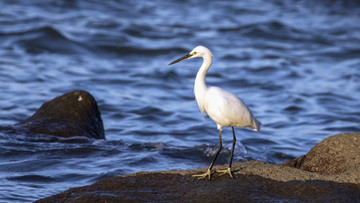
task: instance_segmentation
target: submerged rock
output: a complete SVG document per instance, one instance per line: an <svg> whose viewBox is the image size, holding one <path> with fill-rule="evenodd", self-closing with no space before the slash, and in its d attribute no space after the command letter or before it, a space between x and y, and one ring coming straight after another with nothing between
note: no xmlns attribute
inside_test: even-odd
<svg viewBox="0 0 360 203"><path fill-rule="evenodd" d="M13 133L22 133L30 135L33 134L39 134L52 135L66 138L73 137L84 137L100 139L105 139L104 128L100 112L98 108L97 103L91 94L85 91L73 91L55 98L43 104L33 116L13 126L0 128L1 131Z"/></svg>
<svg viewBox="0 0 360 203"><path fill-rule="evenodd" d="M358 142L359 133L336 135L328 138L310 150L312 156L320 158L330 156L343 157L319 163L329 165L340 163L351 163L346 165L346 170L337 170L336 175L313 172L283 165L271 164L258 161L251 161L233 164L234 179L214 174L211 181L202 180L192 177L193 174L203 173L207 168L193 170L179 171L147 172L142 172L128 175L124 175L102 180L88 186L73 188L59 194L35 201L40 203L47 202L156 202L168 201L187 202L234 202L275 201L326 202L330 201L341 202L360 202L360 174L355 172L359 170L360 165L352 158L359 150L354 142ZM226 165L213 167L215 170L228 167ZM349 172L355 176L348 176ZM334 152L329 153L327 149Z"/></svg>

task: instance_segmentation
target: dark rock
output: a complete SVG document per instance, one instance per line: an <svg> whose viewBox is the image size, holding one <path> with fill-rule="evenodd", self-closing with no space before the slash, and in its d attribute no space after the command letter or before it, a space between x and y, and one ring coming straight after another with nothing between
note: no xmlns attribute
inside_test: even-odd
<svg viewBox="0 0 360 203"><path fill-rule="evenodd" d="M34 115L24 121L17 124L13 127L3 127L2 130L15 133L19 132L27 134L41 134L52 135L66 138L78 136L82 136L90 138L105 139L104 129L101 115L96 102L92 95L85 91L73 91L55 98L43 104Z"/></svg>
<svg viewBox="0 0 360 203"><path fill-rule="evenodd" d="M36 201L37 203L58 202L165 202L171 201L182 202L250 202L259 201L263 202L286 201L313 201L323 202L330 201L351 202L356 200L360 200L360 185L354 184L315 180L299 181L290 181L286 182L274 180L255 175L248 175L236 174L232 180L228 176L214 177L213 181L199 180L191 176L192 173L185 174L174 173L156 172L146 173L143 172L125 176L120 176L100 181L92 185L70 189L60 194Z"/></svg>
<svg viewBox="0 0 360 203"><path fill-rule="evenodd" d="M182 202L263 202L293 201L300 202L360 202L360 175L359 170L360 166L357 161L359 157L355 157L359 150L358 146L359 132L350 134L342 134L330 137L320 143L298 162L288 162L302 166L307 163L306 157L318 157L309 160L326 165L335 165L329 172L337 174L323 173L325 169L332 168L331 166L323 166L317 169L322 173L307 171L287 166L292 164L277 165L256 161L251 161L233 164L233 173L234 179L230 179L229 176L221 176L214 174L211 181L199 180L190 175L204 173L207 168L194 170L180 171L148 172L142 172L128 175L124 175L102 180L92 185L70 189L62 193L36 201L37 203L52 202L165 202L171 201ZM228 166L214 166L214 170L223 169ZM320 161L323 157L327 161Z"/></svg>

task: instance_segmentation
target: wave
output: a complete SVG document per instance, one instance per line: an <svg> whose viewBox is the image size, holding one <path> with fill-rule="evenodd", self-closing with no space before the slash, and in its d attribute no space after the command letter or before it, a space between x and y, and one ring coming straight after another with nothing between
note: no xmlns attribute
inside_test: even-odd
<svg viewBox="0 0 360 203"><path fill-rule="evenodd" d="M43 27L33 28L29 30L18 32L6 32L0 33L1 36L6 37L7 41L9 41L13 44L18 46L26 52L30 54L50 53L67 54L78 54L89 53L87 46L83 44L70 39L63 34L58 30L52 26L41 26Z"/></svg>
<svg viewBox="0 0 360 203"><path fill-rule="evenodd" d="M278 20L269 20L271 21L258 22L234 27L224 28L220 28L217 30L221 33L238 33L244 36L249 37L254 39L256 38L264 40L269 40L288 41L295 42L293 41L304 42L312 42L330 44L331 42L326 39L314 34L311 30L306 30L294 27Z"/></svg>

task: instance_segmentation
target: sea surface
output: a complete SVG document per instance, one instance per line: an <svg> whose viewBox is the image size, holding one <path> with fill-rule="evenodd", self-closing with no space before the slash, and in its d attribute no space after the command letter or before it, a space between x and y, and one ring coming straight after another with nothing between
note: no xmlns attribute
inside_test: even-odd
<svg viewBox="0 0 360 203"><path fill-rule="evenodd" d="M193 169L208 166L218 147L218 135L215 123L209 118L202 117L193 96L193 85L196 72L202 63L202 59L191 59L168 67L170 62L185 55L198 45L204 45L213 51L214 59L206 80L209 86L216 85L236 94L246 103L263 126L260 133L247 129L236 128L237 140L234 161L258 160L273 163L281 163L305 154L315 145L329 136L339 133L360 132L360 2L353 0L334 0L312 1L281 0L221 1L191 0L148 1L94 0L1 0L0 6L0 126L13 125L31 116L43 103L69 91L82 89L90 92L98 102L105 128L106 140L91 140L87 143L48 142L42 135L29 136L0 133L0 202L29 202L61 192L69 188L91 184L105 178L142 171L173 170ZM232 139L231 128L223 128L223 151L216 164L228 164Z"/></svg>

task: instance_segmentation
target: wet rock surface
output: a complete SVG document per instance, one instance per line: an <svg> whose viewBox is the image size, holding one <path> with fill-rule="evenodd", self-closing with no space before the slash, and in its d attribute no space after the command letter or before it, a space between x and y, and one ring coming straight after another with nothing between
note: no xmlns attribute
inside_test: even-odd
<svg viewBox="0 0 360 203"><path fill-rule="evenodd" d="M360 137L360 133L348 133L329 137L310 150L299 163L295 160L278 165L254 161L233 164L234 180L226 176L221 176L214 174L211 181L199 180L191 175L205 172L206 168L194 170L180 171L144 172L119 176L103 180L88 186L73 188L59 194L36 201L39 202L122 202L167 201L225 202L234 201L246 202L251 201L291 201L295 200L300 202L329 201L353 202L360 201L360 179L358 159L355 155L360 151L357 147ZM315 173L312 169L317 167L310 167L311 171L307 170L310 163L321 165ZM227 166L214 166L214 170L227 167ZM335 167L324 167L325 163Z"/></svg>
<svg viewBox="0 0 360 203"><path fill-rule="evenodd" d="M0 131L8 133L23 133L28 135L39 134L51 135L65 138L74 137L84 137L100 139L105 139L104 128L100 112L98 108L97 103L91 94L85 91L78 90L70 92L55 98L43 104L37 111L37 112L27 119L13 126L0 127Z"/></svg>

